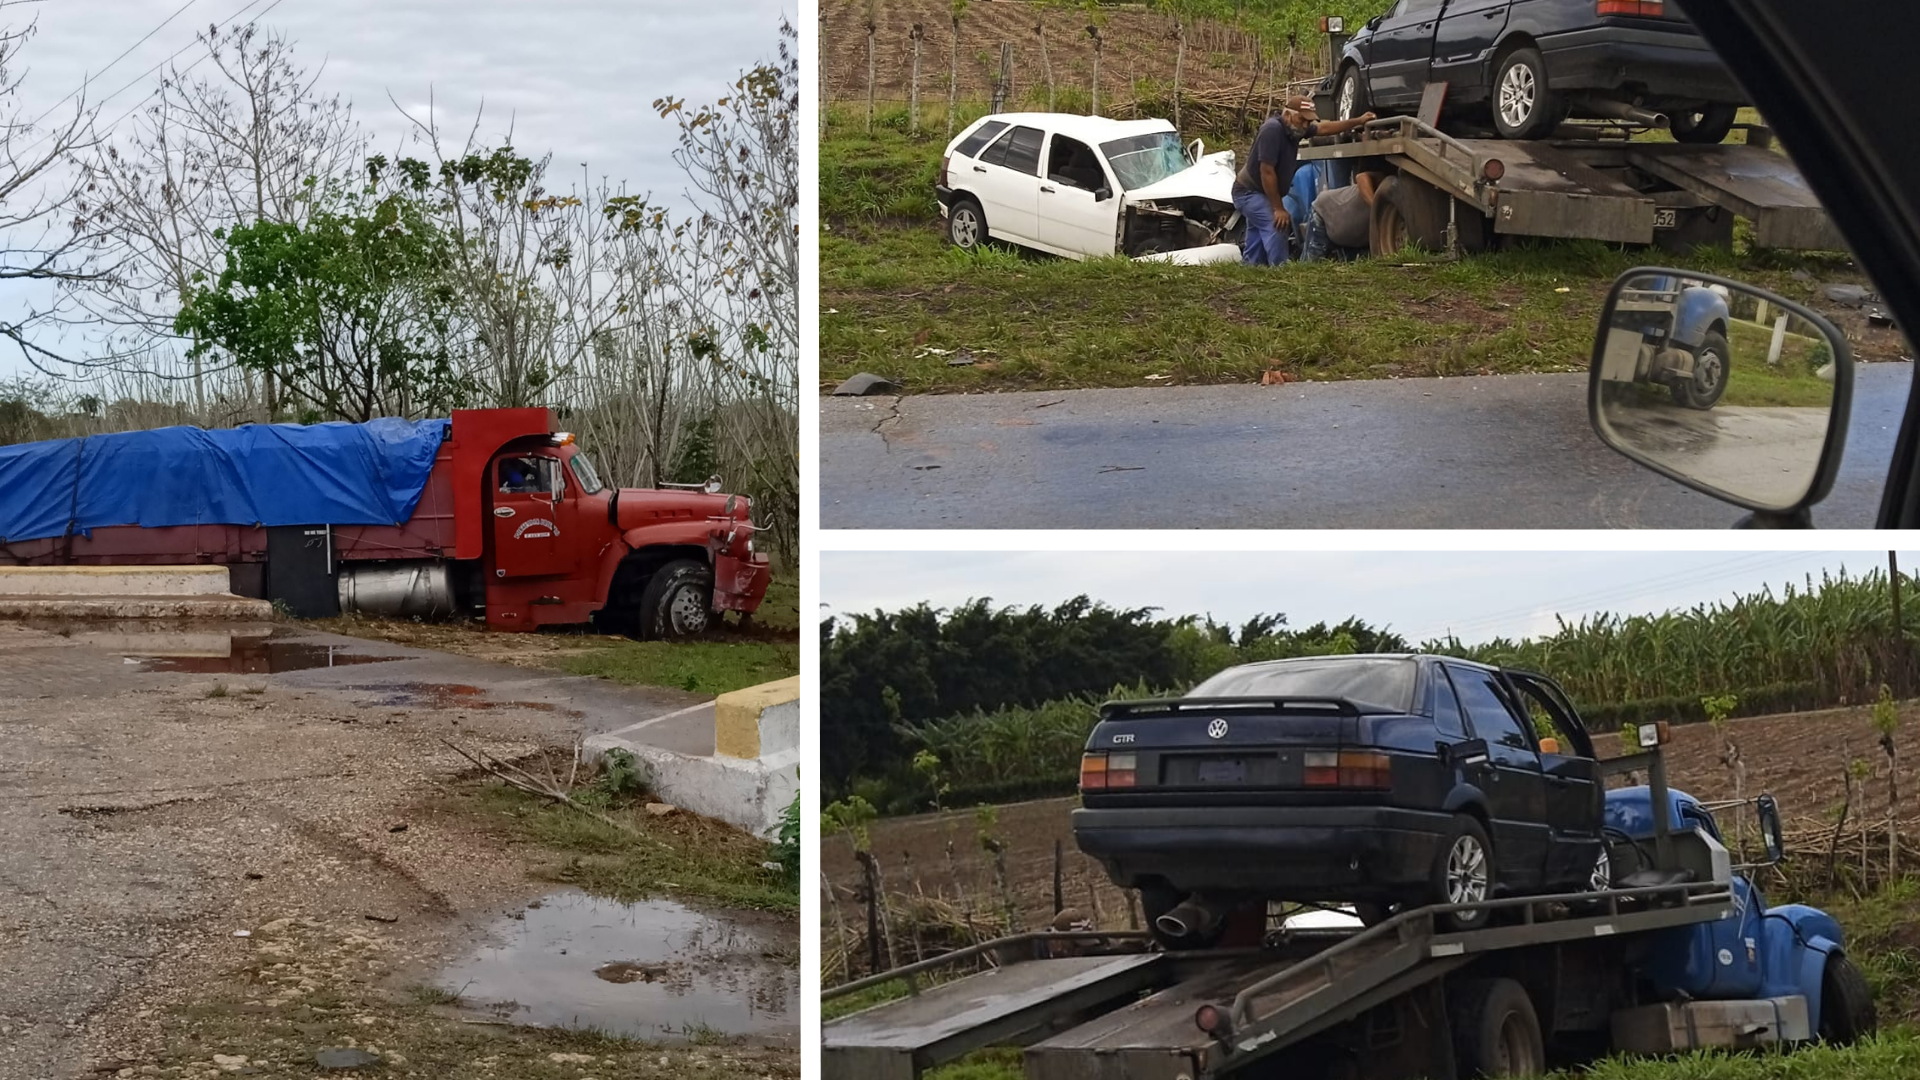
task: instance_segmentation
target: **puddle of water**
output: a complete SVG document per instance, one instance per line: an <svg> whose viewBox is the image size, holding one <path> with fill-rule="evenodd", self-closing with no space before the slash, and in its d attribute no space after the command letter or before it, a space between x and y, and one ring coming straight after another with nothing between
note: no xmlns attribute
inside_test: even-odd
<svg viewBox="0 0 1920 1080"><path fill-rule="evenodd" d="M373 656L352 652L353 647L265 637L246 638L234 636L227 639L227 646L223 651L215 645L198 644L167 650L152 647L159 642L144 644L138 654L130 657L145 672L265 674L386 662L400 658L388 656Z"/></svg>
<svg viewBox="0 0 1920 1080"><path fill-rule="evenodd" d="M529 701L498 701L487 698L485 689L463 684L419 683L411 682L387 685L367 685L352 688L379 694L368 704L383 707L420 707L471 710L485 710L499 708L517 708L541 712L564 712L573 716L583 715L573 710L564 710L552 703Z"/></svg>
<svg viewBox="0 0 1920 1080"><path fill-rule="evenodd" d="M646 1039L683 1040L702 1028L748 1039L790 1041L797 1035L798 968L770 954L781 947L770 927L711 916L665 899L625 905L569 889L537 901L516 918L504 919L489 929L495 941L437 976L436 984L460 994L464 1001L508 1021L544 1026L594 1028Z"/></svg>

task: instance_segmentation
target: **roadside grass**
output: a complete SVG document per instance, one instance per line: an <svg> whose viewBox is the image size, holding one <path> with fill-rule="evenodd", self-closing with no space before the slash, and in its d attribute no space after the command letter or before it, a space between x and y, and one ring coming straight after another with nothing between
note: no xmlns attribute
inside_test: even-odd
<svg viewBox="0 0 1920 1080"><path fill-rule="evenodd" d="M1527 242L1455 262L1424 254L1256 269L1231 264L1189 268L1106 257L1079 262L1005 248L963 254L946 244L932 189L945 139L943 125L917 137L882 122L870 136L842 110L835 110L821 145L821 390L861 371L883 376L916 393L1252 382L1275 370L1291 381L1579 371L1587 368L1602 304L1615 276L1634 266L1658 264L1731 276L1817 308L1823 283L1865 281L1844 255L1755 251L1748 231L1736 230L1736 251L1702 248L1683 255L1590 242Z"/></svg>
<svg viewBox="0 0 1920 1080"><path fill-rule="evenodd" d="M1778 365L1767 364L1772 342L1772 329L1737 319L1730 324L1729 344L1731 358L1724 404L1742 406L1788 406L1826 408L1832 403L1833 385L1817 377L1818 368L1831 358L1831 351L1819 339L1788 333Z"/></svg>
<svg viewBox="0 0 1920 1080"><path fill-rule="evenodd" d="M833 1020L885 1002L899 999L908 995L907 984L900 979L864 989L841 997L821 1001L821 1015L823 1020Z"/></svg>
<svg viewBox="0 0 1920 1080"><path fill-rule="evenodd" d="M634 902L662 894L710 900L729 906L795 914L800 909L797 883L786 874L764 868L762 864L775 859L772 845L725 825L683 812L657 818L643 812L644 798L624 797L608 801L602 812L633 827L631 832L490 780L464 789L445 805L503 825L521 839L550 849L552 856L538 872L540 879L569 885L622 902Z"/></svg>
<svg viewBox="0 0 1920 1080"><path fill-rule="evenodd" d="M553 665L573 674L601 677L624 684L674 687L694 693L716 694L798 675L798 643L746 641L691 641L681 642L635 641L601 637L598 647L558 654Z"/></svg>

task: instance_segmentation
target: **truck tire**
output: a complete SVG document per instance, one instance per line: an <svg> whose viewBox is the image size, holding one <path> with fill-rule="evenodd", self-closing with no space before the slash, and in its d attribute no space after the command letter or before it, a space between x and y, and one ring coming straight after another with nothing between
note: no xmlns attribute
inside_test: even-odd
<svg viewBox="0 0 1920 1080"><path fill-rule="evenodd" d="M1370 226L1370 247L1375 258L1390 256L1409 246L1433 252L1446 252L1450 209L1461 253L1478 253L1487 249L1487 220L1480 211L1469 206L1451 207L1452 197L1423 181L1404 175L1395 175L1384 180L1376 191Z"/></svg>
<svg viewBox="0 0 1920 1080"><path fill-rule="evenodd" d="M956 247L964 251L974 251L984 246L988 239L988 231L982 208L977 201L967 196L956 196L949 209L947 220L947 231L950 242Z"/></svg>
<svg viewBox="0 0 1920 1080"><path fill-rule="evenodd" d="M1545 1073L1544 1040L1534 1006L1522 985L1513 979L1498 978L1479 980L1463 980L1446 988L1459 1076L1464 1080L1479 1077L1536 1077Z"/></svg>
<svg viewBox="0 0 1920 1080"><path fill-rule="evenodd" d="M1671 133L1677 142L1691 144L1717 144L1725 140L1736 121L1737 107L1729 104L1714 104L1697 111L1679 111L1671 115Z"/></svg>
<svg viewBox="0 0 1920 1080"><path fill-rule="evenodd" d="M1818 1035L1824 1041L1845 1045L1872 1034L1877 1026L1877 1012L1870 987L1857 967L1844 955L1836 953L1830 955L1823 971Z"/></svg>
<svg viewBox="0 0 1920 1080"><path fill-rule="evenodd" d="M1523 46L1506 53L1497 64L1491 90L1493 119L1500 137L1511 140L1528 140L1544 138L1554 130L1565 116L1565 109L1559 95L1549 88L1543 57L1538 50L1530 46Z"/></svg>
<svg viewBox="0 0 1920 1080"><path fill-rule="evenodd" d="M647 639L669 640L696 636L705 632L714 622L711 607L714 584L712 568L703 563L689 559L678 559L664 564L650 577L642 593L639 614L640 636Z"/></svg>
<svg viewBox="0 0 1920 1080"><path fill-rule="evenodd" d="M1726 389L1730 368L1730 348L1726 338L1720 331L1710 330L1703 336L1702 344L1695 350L1694 373L1690 379L1670 384L1674 402L1682 407L1700 410L1710 410L1722 397Z"/></svg>
<svg viewBox="0 0 1920 1080"><path fill-rule="evenodd" d="M1471 814L1456 814L1439 850L1430 874L1429 894L1424 903L1452 904L1492 900L1496 882L1492 849L1484 827ZM1475 911L1442 913L1435 921L1443 932L1463 932L1481 929L1489 923L1490 913L1484 908Z"/></svg>
<svg viewBox="0 0 1920 1080"><path fill-rule="evenodd" d="M1342 73L1336 91L1335 118L1340 120L1355 119L1369 110L1366 90L1361 80L1358 65L1348 64Z"/></svg>

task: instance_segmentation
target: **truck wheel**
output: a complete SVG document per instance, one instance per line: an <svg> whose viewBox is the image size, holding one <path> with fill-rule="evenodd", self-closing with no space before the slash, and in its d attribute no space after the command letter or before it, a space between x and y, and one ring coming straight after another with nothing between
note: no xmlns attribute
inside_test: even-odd
<svg viewBox="0 0 1920 1080"><path fill-rule="evenodd" d="M1432 868L1428 903L1443 904L1478 903L1492 898L1495 882L1492 849L1484 828L1477 819L1468 814L1456 814ZM1485 908L1475 910L1443 913L1436 920L1443 931L1461 932L1479 929L1487 925L1491 914Z"/></svg>
<svg viewBox="0 0 1920 1080"><path fill-rule="evenodd" d="M1346 68L1341 77L1336 94L1336 119L1344 120L1357 118L1368 111L1367 97L1365 89L1361 82L1358 66L1349 64Z"/></svg>
<svg viewBox="0 0 1920 1080"><path fill-rule="evenodd" d="M1545 138L1564 118L1564 109L1558 94L1550 89L1541 52L1531 47L1520 47L1506 54L1497 65L1492 91L1493 118L1499 134L1508 140L1527 140Z"/></svg>
<svg viewBox="0 0 1920 1080"><path fill-rule="evenodd" d="M1695 350L1694 370L1692 378L1671 384L1671 391L1674 402L1683 407L1699 410L1711 409L1724 394L1728 378L1730 365L1730 350L1726 337L1718 331L1708 331L1703 337L1702 344Z"/></svg>
<svg viewBox="0 0 1920 1080"><path fill-rule="evenodd" d="M1448 999L1460 1077L1537 1077L1545 1072L1544 1042L1537 1015L1524 987L1512 979L1500 978L1481 980L1464 980L1448 987Z"/></svg>
<svg viewBox="0 0 1920 1080"><path fill-rule="evenodd" d="M978 202L969 197L956 197L949 209L947 227L950 242L956 247L966 251L973 251L985 245L988 234L983 212Z"/></svg>
<svg viewBox="0 0 1920 1080"><path fill-rule="evenodd" d="M1737 107L1729 104L1712 104L1701 110L1676 112L1671 117L1671 133L1677 142L1691 144L1716 144L1725 140L1736 121Z"/></svg>
<svg viewBox="0 0 1920 1080"><path fill-rule="evenodd" d="M1377 189L1370 224L1370 246L1374 257L1388 257L1410 246L1434 252L1446 252L1451 196L1418 179L1403 175L1388 177ZM1461 206L1453 214L1459 247L1462 253L1481 253L1488 247L1486 218L1480 211L1469 206Z"/></svg>
<svg viewBox="0 0 1920 1080"><path fill-rule="evenodd" d="M674 639L695 636L705 632L714 621L711 609L714 582L712 569L703 563L687 559L670 561L654 572L642 593L639 626L642 637L650 639Z"/></svg>
<svg viewBox="0 0 1920 1080"><path fill-rule="evenodd" d="M1877 1012L1870 988L1860 970L1844 955L1831 954L1823 971L1818 1035L1824 1041L1840 1044L1848 1044L1873 1033L1877 1026Z"/></svg>

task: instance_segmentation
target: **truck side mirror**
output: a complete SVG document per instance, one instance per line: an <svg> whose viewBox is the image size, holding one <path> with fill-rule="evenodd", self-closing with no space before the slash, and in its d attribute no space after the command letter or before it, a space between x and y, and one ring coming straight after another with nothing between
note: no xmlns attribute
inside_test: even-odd
<svg viewBox="0 0 1920 1080"><path fill-rule="evenodd" d="M1785 856L1783 833L1777 803L1771 795L1763 794L1756 800L1762 837L1766 850L1769 865L1784 861Z"/></svg>
<svg viewBox="0 0 1920 1080"><path fill-rule="evenodd" d="M1590 422L1603 442L1637 463L1693 489L1752 511L1750 527L1811 527L1811 508L1831 492L1844 452L1854 379L1854 362L1845 336L1812 310L1746 284L1693 271L1637 267L1617 280L1604 305L1590 366Z"/></svg>

